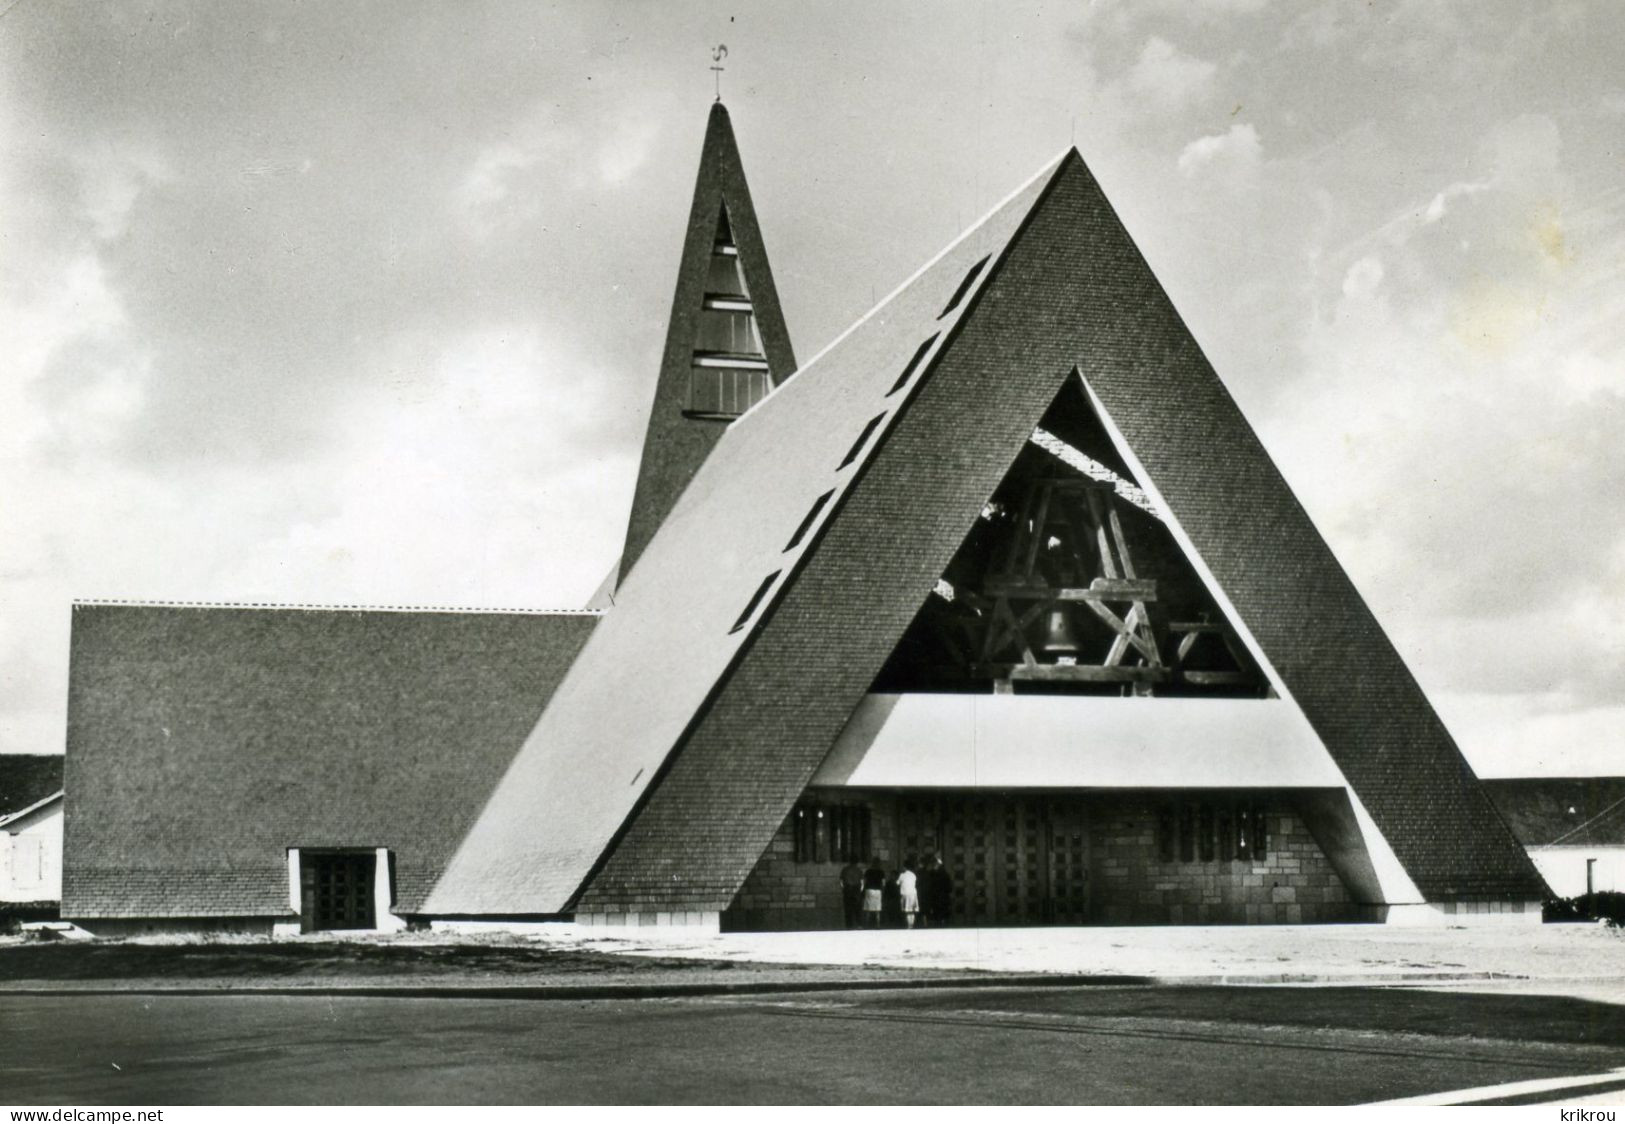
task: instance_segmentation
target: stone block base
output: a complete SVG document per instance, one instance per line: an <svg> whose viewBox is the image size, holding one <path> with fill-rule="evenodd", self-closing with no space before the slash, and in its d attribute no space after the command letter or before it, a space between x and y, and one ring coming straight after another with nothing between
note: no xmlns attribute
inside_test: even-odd
<svg viewBox="0 0 1625 1124"><path fill-rule="evenodd" d="M674 937L678 938L716 934L720 931L720 914L716 911L659 911L632 913L578 913L575 917L575 926L583 933L596 936Z"/></svg>
<svg viewBox="0 0 1625 1124"><path fill-rule="evenodd" d="M1369 907L1375 912L1376 920L1388 925L1425 927L1430 926L1539 925L1543 922L1542 903L1538 901L1515 901L1486 900L1380 905Z"/></svg>

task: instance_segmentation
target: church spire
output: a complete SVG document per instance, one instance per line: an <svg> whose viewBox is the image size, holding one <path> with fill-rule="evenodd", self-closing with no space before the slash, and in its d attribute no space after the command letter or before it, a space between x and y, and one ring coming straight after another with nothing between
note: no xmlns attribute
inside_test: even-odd
<svg viewBox="0 0 1625 1124"><path fill-rule="evenodd" d="M711 105L667 334L618 576L625 577L725 428L794 372L796 364L727 110L720 100Z"/></svg>

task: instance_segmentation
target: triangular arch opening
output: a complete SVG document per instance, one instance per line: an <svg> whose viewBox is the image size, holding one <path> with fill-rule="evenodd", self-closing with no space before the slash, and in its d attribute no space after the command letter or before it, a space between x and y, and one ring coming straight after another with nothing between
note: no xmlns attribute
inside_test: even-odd
<svg viewBox="0 0 1625 1124"><path fill-rule="evenodd" d="M1128 465L1121 459L1076 376L1068 378L982 511L872 686L875 692L1009 693L1264 698L1273 694L1268 680Z"/></svg>

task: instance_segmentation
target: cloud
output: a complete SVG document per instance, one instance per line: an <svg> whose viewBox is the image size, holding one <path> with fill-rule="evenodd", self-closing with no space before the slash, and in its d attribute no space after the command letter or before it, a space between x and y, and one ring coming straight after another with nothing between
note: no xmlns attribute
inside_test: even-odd
<svg viewBox="0 0 1625 1124"><path fill-rule="evenodd" d="M508 201L511 192L512 174L533 166L541 157L539 151L523 149L507 142L481 149L453 193L454 203L469 215L482 216Z"/></svg>
<svg viewBox="0 0 1625 1124"><path fill-rule="evenodd" d="M1138 93L1152 99L1165 108L1177 108L1199 100L1209 91L1217 64L1190 56L1159 36L1153 36L1148 40L1128 75L1129 86Z"/></svg>
<svg viewBox="0 0 1625 1124"><path fill-rule="evenodd" d="M631 180L645 165L649 159L657 136L657 129L654 121L638 116L624 119L602 140L597 156L597 165L601 182L607 186L619 186Z"/></svg>
<svg viewBox="0 0 1625 1124"><path fill-rule="evenodd" d="M156 153L123 147L100 147L95 150L76 154L74 160L79 176L81 214L91 223L96 239L110 241L122 236L139 197L150 186L163 183L173 178L164 161Z"/></svg>
<svg viewBox="0 0 1625 1124"><path fill-rule="evenodd" d="M1185 19L1193 23L1208 24L1260 12L1270 4L1272 0L1090 0L1087 11L1091 17L1102 13L1125 14L1151 13L1164 22L1170 17Z"/></svg>
<svg viewBox="0 0 1625 1124"><path fill-rule="evenodd" d="M451 193L452 206L479 237L487 237L499 229L510 231L532 225L541 219L549 201L559 202L561 196L618 187L632 179L649 161L659 135L656 123L636 113L615 114L604 127L590 131L562 121L556 107L545 105L533 108L503 132L503 138L484 145L477 151Z"/></svg>
<svg viewBox="0 0 1625 1124"><path fill-rule="evenodd" d="M1385 273L1381 260L1373 255L1362 258L1351 266L1345 275L1342 286L1342 292L1345 298L1354 299L1362 299L1371 297L1381 283Z"/></svg>
<svg viewBox="0 0 1625 1124"><path fill-rule="evenodd" d="M1436 708L1477 773L1487 777L1574 776L1618 776L1620 771L1620 730L1625 728L1625 704L1604 704L1577 710L1562 696L1503 695L1487 692L1436 692L1433 697Z"/></svg>
<svg viewBox="0 0 1625 1124"><path fill-rule="evenodd" d="M1282 389L1270 448L1426 687L1444 697L1517 699L1493 711L1511 728L1499 735L1467 705L1453 719L1476 761L1508 761L1507 753L1563 756L1562 731L1604 734L1613 754L1625 752L1625 729L1597 717L1619 706L1619 684L1625 681L1625 514L1611 498L1625 493L1625 382L1625 343L1610 326L1625 320L1625 299L1615 264L1625 252L1625 226L1616 201L1587 209L1567 190L1551 122L1519 118L1489 127L1479 150L1495 170L1487 178L1451 183L1421 197L1449 203L1407 205L1337 256L1336 290L1303 336L1303 374ZM1549 224L1566 215L1567 239L1557 261Z"/></svg>
<svg viewBox="0 0 1625 1124"><path fill-rule="evenodd" d="M1185 0L1176 7L1189 6L1205 13L1220 15L1252 14L1260 11L1269 4L1271 0Z"/></svg>
<svg viewBox="0 0 1625 1124"><path fill-rule="evenodd" d="M1227 132L1202 137L1188 143L1181 151L1177 161L1179 172L1185 176L1212 175L1233 179L1243 179L1254 173L1262 158L1262 149L1257 129L1250 123L1240 123L1230 127Z"/></svg>
<svg viewBox="0 0 1625 1124"><path fill-rule="evenodd" d="M1438 222L1445 217L1453 200L1470 196L1486 189L1491 185L1487 182L1462 182L1449 185L1435 194L1422 213L1422 221L1429 224Z"/></svg>
<svg viewBox="0 0 1625 1124"><path fill-rule="evenodd" d="M427 364L395 366L399 376L359 390L341 409L348 438L326 453L330 474L315 517L296 518L240 555L211 583L229 596L251 598L299 587L317 599L565 608L581 603L614 556L623 527L602 515L625 507L635 462L626 449L603 439L618 423L612 382L587 352L521 324L467 331L444 343L405 337L391 345L396 349L432 348Z"/></svg>
<svg viewBox="0 0 1625 1124"><path fill-rule="evenodd" d="M4 509L5 552L0 558L0 611L9 626L0 633L0 746L48 752L61 746L70 597L566 608L581 606L619 550L635 467L620 395L592 348L531 324L472 328L444 338L412 331L381 344L372 376L349 388L333 407L331 439L300 460L249 464L224 461L157 473L134 468L120 457L118 444L82 436L123 420L128 388L110 376L97 378L44 410L32 399L13 418L48 418L52 440L75 433L68 457L0 458L0 483L13 499Z"/></svg>

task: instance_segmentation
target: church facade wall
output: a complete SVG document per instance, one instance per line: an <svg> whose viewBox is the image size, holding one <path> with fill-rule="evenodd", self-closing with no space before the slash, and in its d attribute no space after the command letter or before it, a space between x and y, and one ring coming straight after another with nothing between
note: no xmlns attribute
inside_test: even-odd
<svg viewBox="0 0 1625 1124"><path fill-rule="evenodd" d="M909 854L941 853L955 882L953 925L1100 924L1104 925L1337 923L1371 919L1369 909L1354 901L1288 797L1197 793L856 793L850 790L811 790L777 832L722 919L723 929L760 931L830 929L844 927L839 874L844 861L832 842L804 833L798 842L796 816L800 811L861 803L869 812L873 854L891 874ZM1234 857L1241 808L1267 839L1263 856ZM885 924L900 923L889 899Z"/></svg>
<svg viewBox="0 0 1625 1124"><path fill-rule="evenodd" d="M1096 920L1109 924L1286 924L1348 922L1361 919L1361 911L1295 810L1275 804L1266 809L1270 844L1262 859L1162 860L1157 841L1157 811L1150 803L1140 802L1102 807L1093 821Z"/></svg>
<svg viewBox="0 0 1625 1124"><path fill-rule="evenodd" d="M722 921L723 929L760 931L838 929L845 925L839 876L845 860L825 847L809 860L797 861L794 810L774 835L766 851L746 879ZM904 857L899 851L896 829L896 798L888 794L841 795L842 802L867 809L870 819L870 858L878 857L888 871L895 870Z"/></svg>

